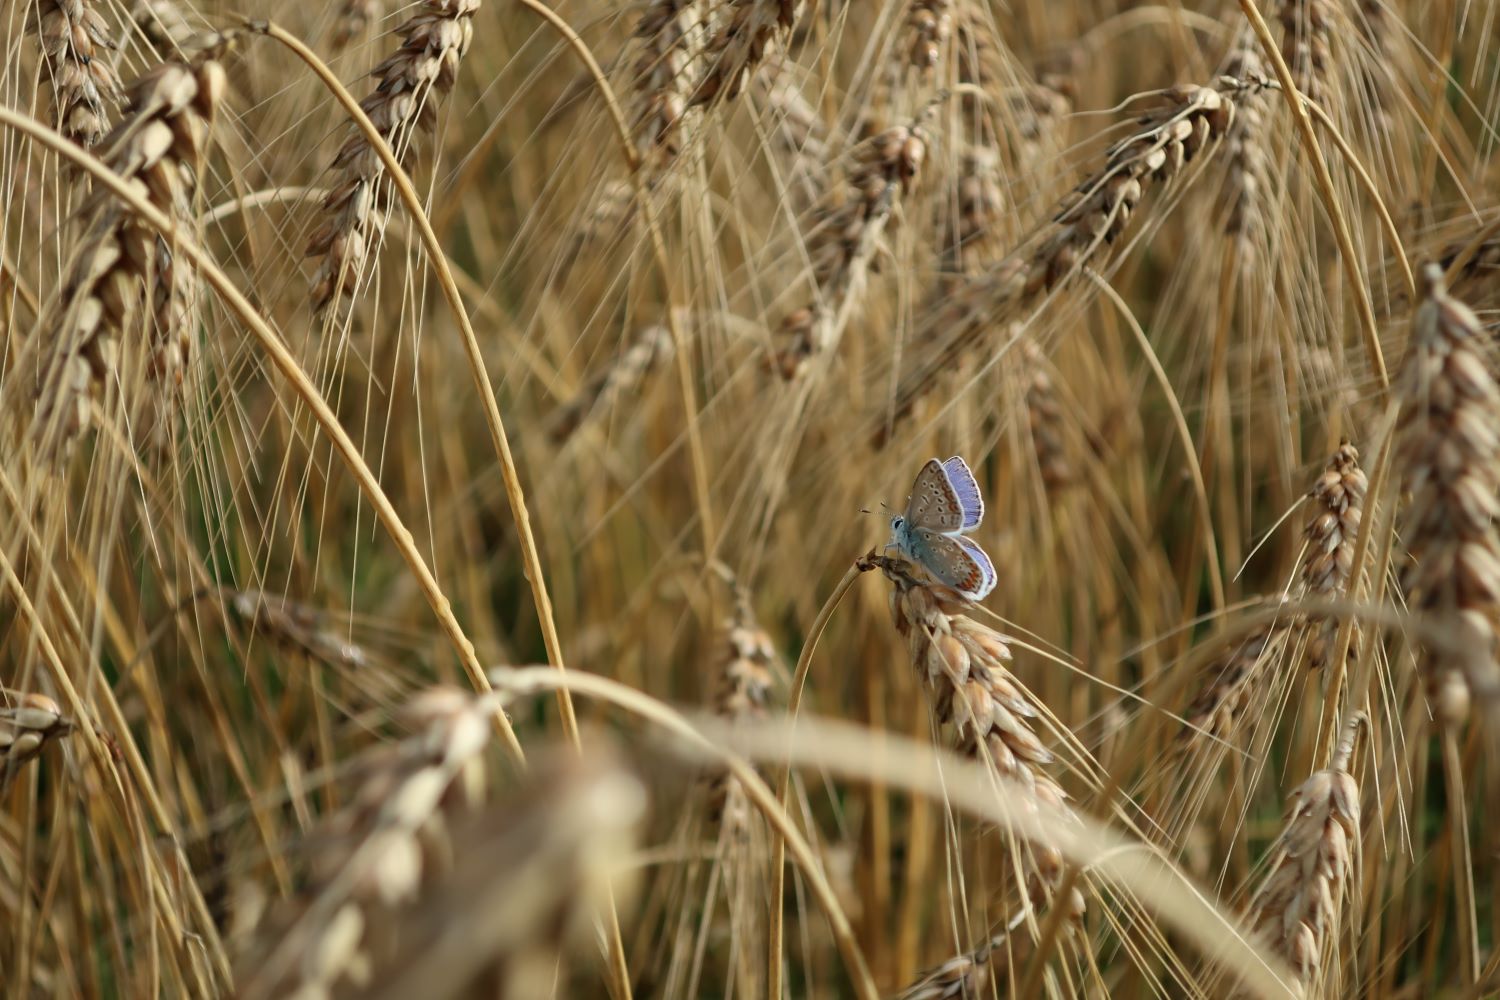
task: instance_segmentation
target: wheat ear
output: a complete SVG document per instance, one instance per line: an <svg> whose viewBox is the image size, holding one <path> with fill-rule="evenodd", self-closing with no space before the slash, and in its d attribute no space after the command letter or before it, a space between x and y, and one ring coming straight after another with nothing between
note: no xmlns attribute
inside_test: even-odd
<svg viewBox="0 0 1500 1000"><path fill-rule="evenodd" d="M372 71L379 83L360 105L404 168L411 163L418 131L431 130L437 119L436 101L453 87L461 61L473 38L472 18L480 6L480 0L423 0L418 12L399 29L400 47ZM356 130L345 142L331 165L335 178L323 203L326 219L307 244L307 256L322 258L312 289L312 305L321 310L337 297L349 295L364 275L367 259L381 241L393 197L383 164L363 133Z"/></svg>
<svg viewBox="0 0 1500 1000"><path fill-rule="evenodd" d="M1349 769L1358 730L1366 722L1362 714L1351 719L1328 767L1311 775L1290 795L1287 820L1269 855L1270 871L1251 903L1251 913L1255 926L1266 936L1273 950L1288 960L1304 989L1312 987L1326 967L1329 949L1339 933L1342 910L1359 851L1361 810L1359 788Z"/></svg>
<svg viewBox="0 0 1500 1000"><path fill-rule="evenodd" d="M117 102L120 92L120 80L106 52L114 47L110 39L108 23L91 0L36 0L32 16L54 97L56 126L61 133L84 147L92 147L102 139L110 128L107 106Z"/></svg>
<svg viewBox="0 0 1500 1000"><path fill-rule="evenodd" d="M1424 668L1435 715L1441 724L1454 727L1467 717L1471 690L1479 688L1489 695L1496 693L1495 624L1500 608L1500 549L1494 525L1500 510L1500 392L1484 356L1488 338L1474 312L1446 292L1440 268L1430 263L1422 272L1423 297L1412 321L1411 342L1398 387L1401 406L1397 457L1408 497L1403 534L1411 558L1401 578L1411 610L1431 618L1429 637L1448 632L1452 642L1425 642Z"/></svg>

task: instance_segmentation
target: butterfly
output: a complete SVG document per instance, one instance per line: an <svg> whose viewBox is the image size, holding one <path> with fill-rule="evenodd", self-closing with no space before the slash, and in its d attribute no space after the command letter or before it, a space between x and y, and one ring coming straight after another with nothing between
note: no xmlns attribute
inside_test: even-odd
<svg viewBox="0 0 1500 1000"><path fill-rule="evenodd" d="M964 535L978 527L983 515L984 507L978 484L962 457L954 456L943 463L935 458L928 461L917 475L904 513L891 518L892 537L886 548L895 547L903 556L920 565L937 580L954 589L969 601L980 601L992 591L998 579L992 561L979 545Z"/></svg>

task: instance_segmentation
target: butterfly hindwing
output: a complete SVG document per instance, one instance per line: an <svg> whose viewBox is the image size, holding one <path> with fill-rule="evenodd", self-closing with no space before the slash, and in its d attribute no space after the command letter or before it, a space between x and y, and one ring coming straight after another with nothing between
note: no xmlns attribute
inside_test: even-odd
<svg viewBox="0 0 1500 1000"><path fill-rule="evenodd" d="M998 579L996 570L988 554L972 539L961 536L950 536L965 549L979 571L980 585L976 588L970 588L974 600L981 600L993 590Z"/></svg>
<svg viewBox="0 0 1500 1000"><path fill-rule="evenodd" d="M916 478L905 514L905 520L910 526L946 533L962 530L964 524L963 507L943 464L935 458L926 463Z"/></svg>
<svg viewBox="0 0 1500 1000"><path fill-rule="evenodd" d="M990 559L977 544L959 535L940 533L918 527L911 531L911 554L940 582L961 592L971 600L980 600L992 590L996 582L996 574Z"/></svg>
<svg viewBox="0 0 1500 1000"><path fill-rule="evenodd" d="M957 500L961 515L961 530L968 532L978 526L983 518L984 506L979 487L972 472L962 457L955 455L941 464Z"/></svg>

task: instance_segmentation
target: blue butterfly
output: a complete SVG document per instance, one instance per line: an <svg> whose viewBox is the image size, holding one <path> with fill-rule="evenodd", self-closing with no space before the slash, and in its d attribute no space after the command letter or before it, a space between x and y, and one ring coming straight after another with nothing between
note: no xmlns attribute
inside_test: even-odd
<svg viewBox="0 0 1500 1000"><path fill-rule="evenodd" d="M917 476L904 513L891 518L892 537L886 548L895 547L906 558L920 565L938 581L952 588L971 601L980 601L992 591L997 581L997 574L989 557L977 543L964 536L980 525L984 509L979 487L970 469L961 457L955 456L943 463L935 458L928 461Z"/></svg>

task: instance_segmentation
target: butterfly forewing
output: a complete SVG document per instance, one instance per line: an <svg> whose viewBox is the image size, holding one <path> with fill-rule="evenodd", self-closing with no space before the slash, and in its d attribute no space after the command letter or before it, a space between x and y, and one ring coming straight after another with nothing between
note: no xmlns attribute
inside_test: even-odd
<svg viewBox="0 0 1500 1000"><path fill-rule="evenodd" d="M985 510L979 487L973 474L963 458L956 455L941 464L956 498L961 513L961 531L970 531L980 524Z"/></svg>
<svg viewBox="0 0 1500 1000"><path fill-rule="evenodd" d="M959 497L942 464L936 458L928 461L916 477L905 515L905 520L910 526L945 533L957 532L964 527L964 519Z"/></svg>

